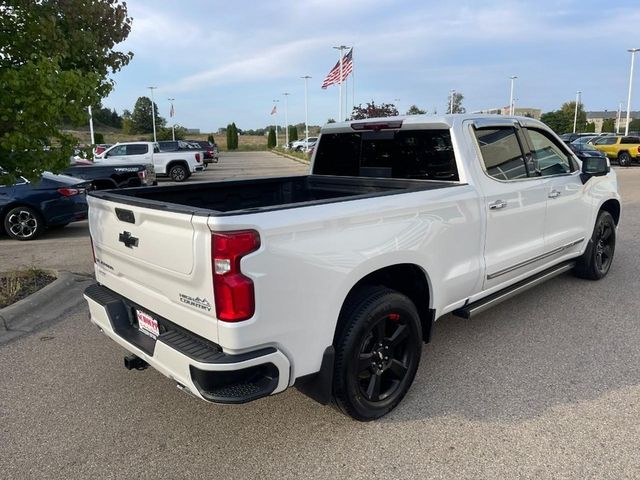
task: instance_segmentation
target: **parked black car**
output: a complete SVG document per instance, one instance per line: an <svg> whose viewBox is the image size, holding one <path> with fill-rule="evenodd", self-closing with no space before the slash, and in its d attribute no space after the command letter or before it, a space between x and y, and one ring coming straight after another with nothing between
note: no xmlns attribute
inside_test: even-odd
<svg viewBox="0 0 640 480"><path fill-rule="evenodd" d="M149 164L132 164L112 165L100 163L96 164L89 162L83 163L77 162L62 172L62 174L74 177L92 182L94 189L98 190L118 188L137 187L151 185L157 185L156 176L153 165Z"/></svg>
<svg viewBox="0 0 640 480"><path fill-rule="evenodd" d="M576 155L581 161L587 158L597 157L606 158L606 154L596 149L593 145L586 143L566 143L569 147Z"/></svg>
<svg viewBox="0 0 640 480"><path fill-rule="evenodd" d="M217 163L219 159L219 154L217 146L208 141L190 140L187 142L198 145L201 150L204 151L204 160L206 164L211 163Z"/></svg>
<svg viewBox="0 0 640 480"><path fill-rule="evenodd" d="M18 177L18 181L12 185L0 185L0 229L10 237L17 240L33 240L42 234L47 228L62 227L72 222L86 219L88 211L86 199L86 190L92 188L91 183L67 176L44 173L38 183L32 183L22 177ZM5 171L0 168L0 175L6 175Z"/></svg>

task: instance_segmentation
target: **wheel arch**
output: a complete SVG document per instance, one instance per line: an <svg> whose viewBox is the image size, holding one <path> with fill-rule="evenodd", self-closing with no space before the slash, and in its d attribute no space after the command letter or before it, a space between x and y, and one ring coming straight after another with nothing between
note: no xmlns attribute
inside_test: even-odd
<svg viewBox="0 0 640 480"><path fill-rule="evenodd" d="M620 218L621 211L621 207L620 202L616 199L609 199L601 205L599 210L603 210L609 212L612 216L616 225L618 225Z"/></svg>
<svg viewBox="0 0 640 480"><path fill-rule="evenodd" d="M431 301L433 297L431 283L425 270L414 263L401 263L383 267L368 273L353 285L343 300L333 338L334 342L342 330L346 321L343 315L346 306L351 298L364 286L384 286L407 296L415 305L418 311L422 325L423 341L429 343L431 336L432 326L435 319L435 312L431 307Z"/></svg>

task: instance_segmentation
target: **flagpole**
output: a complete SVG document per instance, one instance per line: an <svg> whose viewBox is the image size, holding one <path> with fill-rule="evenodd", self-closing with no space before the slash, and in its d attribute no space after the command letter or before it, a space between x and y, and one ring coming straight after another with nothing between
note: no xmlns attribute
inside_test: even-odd
<svg viewBox="0 0 640 480"><path fill-rule="evenodd" d="M174 107L172 102L175 101L175 98L169 98L168 101L170 101L171 108L170 109L170 116L173 120L175 113ZM175 123L176 122L172 121L172 139L175 143Z"/></svg>
<svg viewBox="0 0 640 480"><path fill-rule="evenodd" d="M276 133L276 145L274 146L278 147L279 142L278 137L278 116L277 105L275 104L279 103L279 100L275 99L273 100L274 104L276 119L275 127Z"/></svg>
<svg viewBox="0 0 640 480"><path fill-rule="evenodd" d="M340 54L339 63L339 71L340 75L339 80L339 103L338 116L339 122L343 120L342 116L343 106L342 98L343 86L342 87L343 79L343 51L349 47L341 45L339 46L335 46L332 48L339 50L339 56Z"/></svg>
<svg viewBox="0 0 640 480"><path fill-rule="evenodd" d="M351 51L351 55L352 73L351 71L352 79L352 113L355 106L355 79L354 68L353 51L353 47L352 47Z"/></svg>
<svg viewBox="0 0 640 480"><path fill-rule="evenodd" d="M308 140L309 136L308 125L308 89L307 87L308 79L312 78L311 76L307 75L300 77L305 80L304 81L305 93L305 144L306 142L305 147L308 147Z"/></svg>
<svg viewBox="0 0 640 480"><path fill-rule="evenodd" d="M288 148L289 142L289 137L288 118L288 109L287 98L290 93L286 92L282 94L285 98L285 148Z"/></svg>

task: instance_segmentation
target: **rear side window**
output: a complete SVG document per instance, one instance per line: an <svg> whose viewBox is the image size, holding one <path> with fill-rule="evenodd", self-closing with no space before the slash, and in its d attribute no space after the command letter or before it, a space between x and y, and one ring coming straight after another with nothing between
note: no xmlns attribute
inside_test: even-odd
<svg viewBox="0 0 640 480"><path fill-rule="evenodd" d="M620 143L623 144L639 144L640 142L640 138L636 137L623 137Z"/></svg>
<svg viewBox="0 0 640 480"><path fill-rule="evenodd" d="M352 176L432 180L459 180L449 129L440 130L413 130L401 131L391 130L328 134L323 134L319 143L314 165L314 174L325 175Z"/></svg>
<svg viewBox="0 0 640 480"><path fill-rule="evenodd" d="M612 145L616 143L617 139L616 137L605 137L594 142L594 144L599 145Z"/></svg>
<svg viewBox="0 0 640 480"><path fill-rule="evenodd" d="M126 154L129 155L135 155L146 154L148 151L148 145L146 144L131 144L126 146Z"/></svg>
<svg viewBox="0 0 640 480"><path fill-rule="evenodd" d="M505 181L527 178L527 172L521 147L516 134L515 128L511 127L497 127L495 128L486 128L476 129L475 133L481 152L482 157L487 173L494 178Z"/></svg>

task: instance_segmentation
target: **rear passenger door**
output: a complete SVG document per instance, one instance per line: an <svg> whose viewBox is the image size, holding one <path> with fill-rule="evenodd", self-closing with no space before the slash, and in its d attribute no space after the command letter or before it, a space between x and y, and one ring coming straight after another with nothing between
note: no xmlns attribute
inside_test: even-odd
<svg viewBox="0 0 640 480"><path fill-rule="evenodd" d="M152 159L151 154L149 151L149 145L145 143L140 144L128 144L126 153L128 162L150 163Z"/></svg>
<svg viewBox="0 0 640 480"><path fill-rule="evenodd" d="M527 144L518 124L503 124L494 126L482 126L474 128L480 159L480 164L483 173L479 176L479 186L482 190L486 217L485 249L484 253L485 267L484 290L489 289L510 281L543 263L545 218L548 188L546 178L532 176L526 161L528 153Z"/></svg>

